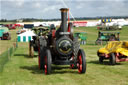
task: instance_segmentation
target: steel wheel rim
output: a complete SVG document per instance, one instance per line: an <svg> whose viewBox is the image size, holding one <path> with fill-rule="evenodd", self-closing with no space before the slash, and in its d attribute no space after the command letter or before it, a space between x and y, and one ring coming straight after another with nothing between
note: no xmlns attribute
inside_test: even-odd
<svg viewBox="0 0 128 85"><path fill-rule="evenodd" d="M47 56L45 56L45 65L44 66L45 70L45 74L47 74Z"/></svg>
<svg viewBox="0 0 128 85"><path fill-rule="evenodd" d="M78 60L79 58L78 63L78 70L80 74L82 71L82 56L80 54L79 56Z"/></svg>

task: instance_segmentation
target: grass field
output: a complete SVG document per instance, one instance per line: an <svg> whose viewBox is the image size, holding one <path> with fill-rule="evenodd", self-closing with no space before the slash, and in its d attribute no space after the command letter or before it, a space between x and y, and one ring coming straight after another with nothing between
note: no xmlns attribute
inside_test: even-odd
<svg viewBox="0 0 128 85"><path fill-rule="evenodd" d="M13 45L14 41L15 43L16 41L17 36L16 31L20 29L15 29L17 30L9 30L9 31L11 35L11 40L0 40L0 55L2 53Z"/></svg>
<svg viewBox="0 0 128 85"><path fill-rule="evenodd" d="M67 66L57 66L53 65L52 68L52 74L50 75L45 75L43 70L39 70L38 67L38 59L37 57L31 58L28 55L28 43L19 43L19 47L11 58L11 60L5 65L3 73L0 74L0 85L128 85L128 62L124 62L118 63L114 66L110 66L108 61L105 61L104 64L99 64L97 55L96 54L98 49L103 46L91 45L81 45L81 48L83 48L86 54L87 64L87 70L86 74L79 74L77 69L75 70L69 68L71 67ZM83 27L79 28L75 28L75 32L82 31L88 32L87 33L87 39L89 41L95 41L97 37L97 32L96 27ZM128 26L125 26L121 32L120 36L121 40L128 40Z"/></svg>

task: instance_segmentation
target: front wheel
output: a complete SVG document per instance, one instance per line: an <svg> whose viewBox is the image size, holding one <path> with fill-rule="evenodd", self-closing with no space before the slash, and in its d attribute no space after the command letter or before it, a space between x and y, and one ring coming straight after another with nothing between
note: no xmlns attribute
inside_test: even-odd
<svg viewBox="0 0 128 85"><path fill-rule="evenodd" d="M79 73L85 73L86 71L86 58L85 53L83 49L80 49L78 53L78 69Z"/></svg>
<svg viewBox="0 0 128 85"><path fill-rule="evenodd" d="M51 53L49 49L46 50L45 63L44 67L45 69L45 73L46 75L51 73L51 68L52 60Z"/></svg>
<svg viewBox="0 0 128 85"><path fill-rule="evenodd" d="M115 65L116 63L116 57L114 53L111 53L110 56L110 63L111 65Z"/></svg>

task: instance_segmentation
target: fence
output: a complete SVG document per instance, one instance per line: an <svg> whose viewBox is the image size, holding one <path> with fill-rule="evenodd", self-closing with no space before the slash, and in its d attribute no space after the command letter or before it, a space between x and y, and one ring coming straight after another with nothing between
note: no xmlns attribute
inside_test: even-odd
<svg viewBox="0 0 128 85"><path fill-rule="evenodd" d="M12 47L8 48L8 50L1 54L0 57L0 72L2 72L5 64L9 61L11 56L12 56L14 52L17 48L18 47L18 43L16 43L18 42L14 43Z"/></svg>

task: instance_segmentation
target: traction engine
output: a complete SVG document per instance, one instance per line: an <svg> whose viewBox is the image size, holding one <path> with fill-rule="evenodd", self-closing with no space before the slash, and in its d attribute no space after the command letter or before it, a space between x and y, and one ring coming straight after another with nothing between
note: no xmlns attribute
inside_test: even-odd
<svg viewBox="0 0 128 85"><path fill-rule="evenodd" d="M80 49L80 44L78 40L78 38L73 36L73 28L72 23L68 23L67 25L67 12L70 10L66 8L62 8L60 9L61 13L61 24L59 29L58 27L57 31L54 26L54 25L51 26L50 31L48 34L49 35L44 36L40 36L39 39L39 45L38 49L39 57L38 56L39 60L39 69L44 69L45 73L46 74L50 74L52 70L52 68L51 70L52 64L59 65L70 65L72 69L73 68L78 68L78 72L81 73L85 73L86 71L86 58L85 53L83 49Z"/></svg>

